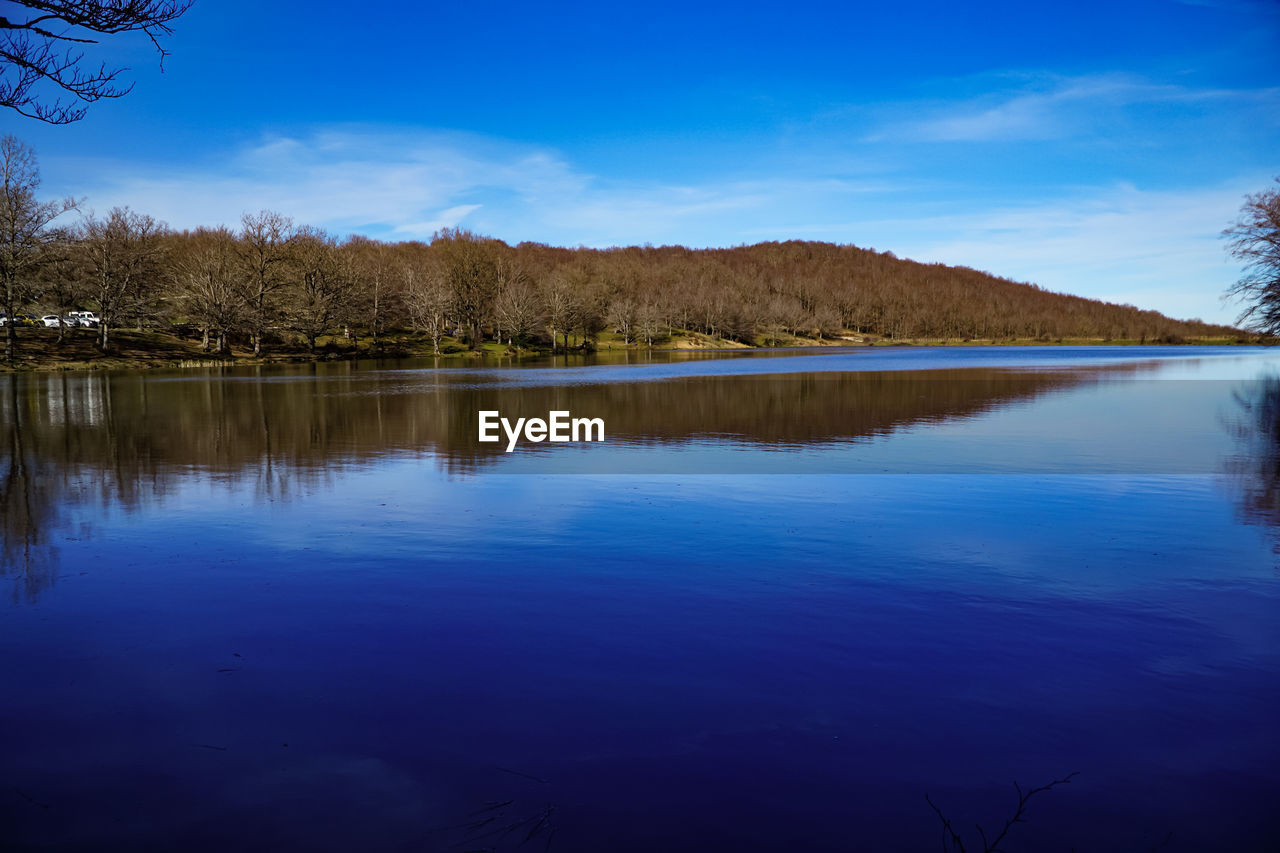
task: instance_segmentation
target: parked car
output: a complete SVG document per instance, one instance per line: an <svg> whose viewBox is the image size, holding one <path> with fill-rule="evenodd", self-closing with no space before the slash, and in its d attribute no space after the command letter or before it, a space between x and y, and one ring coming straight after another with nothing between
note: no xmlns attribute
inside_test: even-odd
<svg viewBox="0 0 1280 853"><path fill-rule="evenodd" d="M44 315L41 319L45 327L52 327L56 328L62 325L65 325L64 321L58 315Z"/></svg>
<svg viewBox="0 0 1280 853"><path fill-rule="evenodd" d="M100 321L98 317L94 312L88 311L73 311L68 314L68 318L74 318L80 326L87 327L94 327L98 326Z"/></svg>

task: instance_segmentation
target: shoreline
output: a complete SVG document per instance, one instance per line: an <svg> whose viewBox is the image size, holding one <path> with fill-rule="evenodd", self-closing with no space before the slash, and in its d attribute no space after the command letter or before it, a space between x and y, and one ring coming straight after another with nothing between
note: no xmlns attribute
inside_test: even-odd
<svg viewBox="0 0 1280 853"><path fill-rule="evenodd" d="M1165 341L1090 338L1034 339L894 339L854 334L822 339L793 338L768 345L754 345L692 333L677 333L651 345L623 342L619 335L603 335L591 345L554 349L546 345L516 347L487 341L480 350L472 350L452 338L445 341L437 355L423 336L410 333L385 335L376 349L366 341L353 342L339 336L326 338L315 352L279 344L257 357L247 348L236 346L226 355L203 352L200 342L165 332L126 330L113 331L114 348L108 354L97 351L92 334L72 333L58 344L55 333L31 328L18 336L17 364L11 366L0 361L0 373L14 373L125 369L194 369L340 361L433 359L463 362L514 361L560 356L588 356L628 352L651 353L788 350L810 348L1033 346L1207 346L1270 345L1273 340L1257 335Z"/></svg>

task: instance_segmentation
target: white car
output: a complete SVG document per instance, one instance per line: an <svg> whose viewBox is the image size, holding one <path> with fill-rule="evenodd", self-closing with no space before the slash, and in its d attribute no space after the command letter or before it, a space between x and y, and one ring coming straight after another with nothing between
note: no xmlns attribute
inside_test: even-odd
<svg viewBox="0 0 1280 853"><path fill-rule="evenodd" d="M58 327L61 325L66 325L62 319L56 315L45 315L41 319L45 327Z"/></svg>
<svg viewBox="0 0 1280 853"><path fill-rule="evenodd" d="M87 327L96 327L100 322L98 317L94 312L88 311L77 311L68 313L68 318L77 322L80 326Z"/></svg>

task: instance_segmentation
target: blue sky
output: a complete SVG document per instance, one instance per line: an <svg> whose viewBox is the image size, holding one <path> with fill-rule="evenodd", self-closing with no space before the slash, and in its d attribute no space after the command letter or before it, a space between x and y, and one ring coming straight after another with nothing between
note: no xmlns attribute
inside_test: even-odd
<svg viewBox="0 0 1280 853"><path fill-rule="evenodd" d="M46 194L85 196L98 213L123 203L180 227L237 222L242 211L270 208L333 231L391 239L427 238L436 228L458 225L507 240L595 246L653 243L716 246L795 238L851 243L917 259L967 265L1052 289L1221 322L1238 311L1218 298L1240 270L1226 258L1218 234L1234 217L1245 193L1263 190L1280 171L1280 2L1232 0L1073 3L761 4L420 3L252 2L201 0L175 26L163 74L145 40L115 40L92 55L131 66L136 88L127 98L96 104L82 123L51 128L9 113L0 117L0 130L19 135L40 153Z"/></svg>

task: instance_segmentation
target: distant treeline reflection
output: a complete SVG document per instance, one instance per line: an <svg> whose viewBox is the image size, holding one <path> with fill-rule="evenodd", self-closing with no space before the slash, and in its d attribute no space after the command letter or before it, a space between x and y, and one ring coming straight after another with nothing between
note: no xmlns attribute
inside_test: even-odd
<svg viewBox="0 0 1280 853"><path fill-rule="evenodd" d="M478 411L492 408L514 416L542 416L554 409L607 420L610 442L667 443L719 436L762 445L823 442L882 435L909 423L962 417L1087 379L1091 373L1014 373L994 370L793 374L688 378L632 383L521 386L478 380L474 372L363 372L337 365L257 378L238 372L191 379L159 380L140 374L68 374L6 378L8 402L0 420L10 442L38 464L97 472L117 487L116 499L127 506L162 484L165 475L190 468L235 476L268 464L308 470L364 464L383 455L419 452L435 454L451 472L471 472L505 455L502 447L477 443Z"/></svg>
<svg viewBox="0 0 1280 853"><path fill-rule="evenodd" d="M465 475L507 459L503 445L477 442L478 411L495 409L510 417L544 416L554 409L606 420L609 445L673 444L722 438L765 449L869 438L915 424L972 416L997 406L1086 381L1117 369L1047 373L986 370L759 375L575 385L515 385L489 380L483 371L361 371L346 363L269 371L241 370L175 377L119 373L35 374L0 377L0 428L7 453L0 463L0 519L4 536L0 556L5 574L18 578L19 595L33 596L50 583L56 562L50 534L70 523L76 507L130 509L160 500L185 477L198 476L251 486L258 500L281 499L320 485L340 469L367 466L389 456L430 455L448 473ZM549 445L521 445L543 452Z"/></svg>

